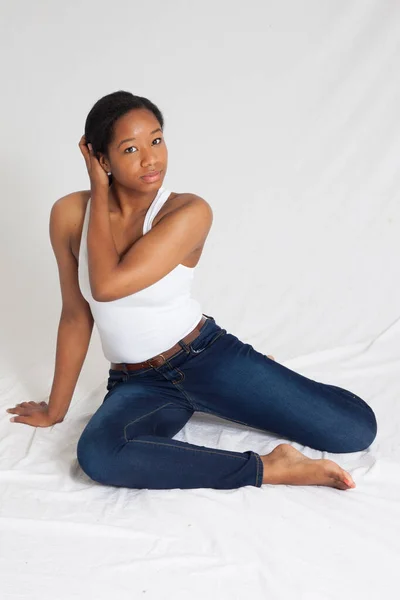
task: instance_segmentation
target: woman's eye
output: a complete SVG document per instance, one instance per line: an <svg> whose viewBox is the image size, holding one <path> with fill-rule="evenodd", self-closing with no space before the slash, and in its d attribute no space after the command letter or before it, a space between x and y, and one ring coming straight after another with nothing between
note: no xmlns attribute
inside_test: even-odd
<svg viewBox="0 0 400 600"><path fill-rule="evenodd" d="M136 147L132 146L127 148L126 148L124 152L127 153L133 153L131 152L127 152L131 149ZM160 140L160 142L161 144L162 138L158 137L160 138L156 138L156 139L152 141ZM158 145L159 145L159 144L155 144Z"/></svg>

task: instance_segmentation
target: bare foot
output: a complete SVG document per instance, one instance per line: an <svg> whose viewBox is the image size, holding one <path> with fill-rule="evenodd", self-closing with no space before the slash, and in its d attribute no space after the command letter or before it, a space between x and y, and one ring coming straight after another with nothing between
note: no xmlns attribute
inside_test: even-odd
<svg viewBox="0 0 400 600"><path fill-rule="evenodd" d="M355 484L350 474L334 462L328 459L311 459L305 456L299 451L289 444L284 443L278 445L271 453L260 457L264 466L263 483L270 484L303 485L310 485L329 486L344 490L354 488Z"/></svg>

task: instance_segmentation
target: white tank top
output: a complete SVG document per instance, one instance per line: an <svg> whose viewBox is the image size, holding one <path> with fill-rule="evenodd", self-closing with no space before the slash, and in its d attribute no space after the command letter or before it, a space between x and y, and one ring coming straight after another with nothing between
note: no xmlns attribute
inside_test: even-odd
<svg viewBox="0 0 400 600"><path fill-rule="evenodd" d="M78 276L81 293L89 304L100 336L103 352L106 359L115 363L128 362L135 363L149 359L170 348L191 331L203 316L200 303L191 297L191 287L195 268L190 268L180 264L157 282L138 292L113 301L101 302L94 300L91 293L88 268L87 241L87 233L91 199L88 200L79 251ZM150 230L154 218L172 193L161 186L146 214L143 229L143 236Z"/></svg>

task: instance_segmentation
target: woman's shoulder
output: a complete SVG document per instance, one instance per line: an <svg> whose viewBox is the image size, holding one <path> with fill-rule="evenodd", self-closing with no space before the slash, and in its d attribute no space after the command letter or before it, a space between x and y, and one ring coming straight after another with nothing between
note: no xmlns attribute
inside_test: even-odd
<svg viewBox="0 0 400 600"><path fill-rule="evenodd" d="M208 202L202 197L197 194L185 192L186 193L176 193L172 192L169 198L169 202L172 208L178 208L184 205L190 204L194 202L202 204L207 206L212 213L212 208Z"/></svg>
<svg viewBox="0 0 400 600"><path fill-rule="evenodd" d="M91 190L79 190L81 191L72 192L60 198L55 201L51 210L53 214L57 214L57 221L62 224L64 234L69 240L71 249L76 259L78 259L79 246L87 204L91 194Z"/></svg>
<svg viewBox="0 0 400 600"><path fill-rule="evenodd" d="M57 206L59 211L65 213L66 218L71 214L81 210L85 208L91 194L91 190L82 190L78 191L72 192L60 198L55 201L53 206Z"/></svg>

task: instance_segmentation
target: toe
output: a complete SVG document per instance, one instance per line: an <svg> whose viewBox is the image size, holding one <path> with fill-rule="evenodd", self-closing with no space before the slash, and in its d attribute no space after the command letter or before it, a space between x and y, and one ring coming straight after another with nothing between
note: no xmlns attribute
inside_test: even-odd
<svg viewBox="0 0 400 600"><path fill-rule="evenodd" d="M351 476L347 471L343 470L343 480L348 483L350 487L354 487L355 485L355 483Z"/></svg>
<svg viewBox="0 0 400 600"><path fill-rule="evenodd" d="M349 473L345 472L346 473L346 477L345 478L350 484L355 485L355 483L353 479Z"/></svg>
<svg viewBox="0 0 400 600"><path fill-rule="evenodd" d="M336 487L339 489L346 490L350 489L348 485L341 481L338 481Z"/></svg>

